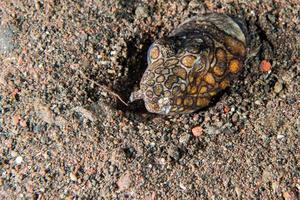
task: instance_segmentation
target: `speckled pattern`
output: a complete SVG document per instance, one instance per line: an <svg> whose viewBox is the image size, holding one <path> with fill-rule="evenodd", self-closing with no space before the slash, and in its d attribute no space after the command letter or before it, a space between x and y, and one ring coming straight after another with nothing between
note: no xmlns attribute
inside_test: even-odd
<svg viewBox="0 0 300 200"><path fill-rule="evenodd" d="M177 114L190 113L208 106L212 98L220 92L228 87L232 78L240 72L246 55L246 37L237 23L231 18L224 14L211 13L202 16L187 20L171 33L168 37L158 40L152 44L148 51L148 67L142 78L140 85L140 90L132 94L132 101L141 98L145 101L146 108L150 112L168 115Z"/></svg>

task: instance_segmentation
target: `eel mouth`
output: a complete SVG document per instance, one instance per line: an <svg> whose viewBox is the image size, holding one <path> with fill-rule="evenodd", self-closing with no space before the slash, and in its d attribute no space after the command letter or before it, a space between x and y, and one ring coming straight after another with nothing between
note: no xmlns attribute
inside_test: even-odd
<svg viewBox="0 0 300 200"><path fill-rule="evenodd" d="M144 97L144 96L141 90L136 91L132 92L129 98L129 101L130 103L135 101L138 100L145 98Z"/></svg>

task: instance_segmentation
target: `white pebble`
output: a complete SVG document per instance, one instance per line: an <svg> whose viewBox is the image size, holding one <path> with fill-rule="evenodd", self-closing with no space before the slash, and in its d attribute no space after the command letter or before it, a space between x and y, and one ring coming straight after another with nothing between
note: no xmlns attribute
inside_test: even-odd
<svg viewBox="0 0 300 200"><path fill-rule="evenodd" d="M77 177L75 173L71 172L70 175L70 179L73 181L77 181Z"/></svg>
<svg viewBox="0 0 300 200"><path fill-rule="evenodd" d="M15 159L15 163L18 165L19 165L23 162L23 158L20 156L19 156Z"/></svg>
<svg viewBox="0 0 300 200"><path fill-rule="evenodd" d="M12 157L17 157L18 153L15 151L11 151L11 153L10 153Z"/></svg>
<svg viewBox="0 0 300 200"><path fill-rule="evenodd" d="M186 190L187 189L181 182L180 185L179 185L182 190Z"/></svg>
<svg viewBox="0 0 300 200"><path fill-rule="evenodd" d="M279 139L283 139L285 136L281 134L277 135L277 137L278 141Z"/></svg>

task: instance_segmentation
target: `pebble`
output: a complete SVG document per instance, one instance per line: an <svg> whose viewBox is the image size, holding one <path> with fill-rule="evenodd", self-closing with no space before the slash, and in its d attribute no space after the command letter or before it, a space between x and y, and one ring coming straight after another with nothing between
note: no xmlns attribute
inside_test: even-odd
<svg viewBox="0 0 300 200"><path fill-rule="evenodd" d="M15 160L16 165L20 165L23 161L23 158L20 156L18 156Z"/></svg>
<svg viewBox="0 0 300 200"><path fill-rule="evenodd" d="M72 172L70 174L70 179L73 181L77 181L78 180L76 174Z"/></svg>
<svg viewBox="0 0 300 200"><path fill-rule="evenodd" d="M241 194L241 190L237 185L235 188L235 191L237 195L238 199L240 199Z"/></svg>
<svg viewBox="0 0 300 200"><path fill-rule="evenodd" d="M185 129L189 129L189 125L187 124L185 124L184 127Z"/></svg>
<svg viewBox="0 0 300 200"><path fill-rule="evenodd" d="M278 135L277 136L278 141L279 140L284 138L285 136L281 134L280 134Z"/></svg>
<svg viewBox="0 0 300 200"><path fill-rule="evenodd" d="M10 153L12 157L17 157L18 155L19 154L15 151L11 151Z"/></svg>
<svg viewBox="0 0 300 200"><path fill-rule="evenodd" d="M184 133L186 134L181 135L179 139L179 142L183 144L187 144L190 139L190 134Z"/></svg>
<svg viewBox="0 0 300 200"><path fill-rule="evenodd" d="M135 11L135 14L137 18L147 18L149 15L149 10L147 6L145 5L141 5L143 6L138 6Z"/></svg>
<svg viewBox="0 0 300 200"><path fill-rule="evenodd" d="M276 192L278 192L279 186L278 182L276 181L272 181L272 182L271 186L273 191Z"/></svg>
<svg viewBox="0 0 300 200"><path fill-rule="evenodd" d="M68 196L64 199L67 200L73 200L73 197L72 196Z"/></svg>
<svg viewBox="0 0 300 200"><path fill-rule="evenodd" d="M34 108L37 115L41 120L49 124L53 124L54 120L54 114L48 106L44 105L39 101L37 100L34 104Z"/></svg>
<svg viewBox="0 0 300 200"><path fill-rule="evenodd" d="M188 6L192 9L194 9L200 6L201 4L197 1L199 0L193 0L189 2Z"/></svg>
<svg viewBox="0 0 300 200"><path fill-rule="evenodd" d="M279 93L281 92L283 88L283 83L282 85L281 81L277 81L274 86L274 92L278 94Z"/></svg>
<svg viewBox="0 0 300 200"><path fill-rule="evenodd" d="M161 165L165 165L166 163L166 162L165 158L161 158L160 160L159 158L159 164Z"/></svg>
<svg viewBox="0 0 300 200"><path fill-rule="evenodd" d="M274 24L276 21L276 17L272 14L267 14L267 18L271 21L270 22Z"/></svg>
<svg viewBox="0 0 300 200"><path fill-rule="evenodd" d="M224 113L228 113L230 110L229 106L225 105L223 109L224 111Z"/></svg>
<svg viewBox="0 0 300 200"><path fill-rule="evenodd" d="M218 134L221 132L213 126L208 125L206 128L206 131L208 135L213 135Z"/></svg>
<svg viewBox="0 0 300 200"><path fill-rule="evenodd" d="M284 192L283 193L284 200L291 200L295 199L293 194L292 196L291 193L290 193L286 191Z"/></svg>
<svg viewBox="0 0 300 200"><path fill-rule="evenodd" d="M264 60L262 61L261 61L260 65L260 69L262 72L266 72L270 71L271 67L271 63L269 61L265 60Z"/></svg>
<svg viewBox="0 0 300 200"><path fill-rule="evenodd" d="M123 191L129 188L131 183L130 173L128 172L127 172L121 176L117 182L117 185L120 191Z"/></svg>
<svg viewBox="0 0 300 200"><path fill-rule="evenodd" d="M193 117L193 121L198 121L199 119L199 115L197 114L196 113Z"/></svg>
<svg viewBox="0 0 300 200"><path fill-rule="evenodd" d="M196 137L198 137L203 134L203 128L201 126L197 126L193 128L192 129L192 134Z"/></svg>
<svg viewBox="0 0 300 200"><path fill-rule="evenodd" d="M19 117L21 116L17 114L13 116L12 120L12 124L15 126L17 126L18 125L21 118Z"/></svg>
<svg viewBox="0 0 300 200"><path fill-rule="evenodd" d="M232 117L232 122L235 123L239 120L239 115L236 113L234 113Z"/></svg>
<svg viewBox="0 0 300 200"><path fill-rule="evenodd" d="M186 190L187 189L181 182L179 185L182 190Z"/></svg>
<svg viewBox="0 0 300 200"><path fill-rule="evenodd" d="M254 103L254 104L259 106L263 104L262 103L261 100L256 100Z"/></svg>
<svg viewBox="0 0 300 200"><path fill-rule="evenodd" d="M13 33L12 29L8 26L2 26L4 25L0 26L0 53L8 53L12 51L15 45L13 41Z"/></svg>

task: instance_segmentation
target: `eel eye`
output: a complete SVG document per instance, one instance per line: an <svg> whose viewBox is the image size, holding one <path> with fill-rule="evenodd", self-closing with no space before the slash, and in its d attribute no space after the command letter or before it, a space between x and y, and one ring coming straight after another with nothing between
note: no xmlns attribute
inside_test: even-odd
<svg viewBox="0 0 300 200"><path fill-rule="evenodd" d="M148 57L148 63L151 63L156 60L160 57L160 50L158 46L154 45L149 48L147 59Z"/></svg>

